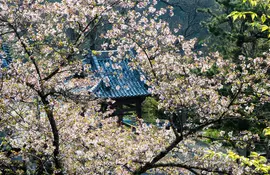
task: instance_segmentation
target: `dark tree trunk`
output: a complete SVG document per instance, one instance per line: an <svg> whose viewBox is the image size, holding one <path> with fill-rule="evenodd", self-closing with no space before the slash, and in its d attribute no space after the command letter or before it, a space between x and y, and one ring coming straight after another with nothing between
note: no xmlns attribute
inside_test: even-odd
<svg viewBox="0 0 270 175"><path fill-rule="evenodd" d="M174 148L183 140L183 137L176 137L174 141L167 147L166 148L164 151L162 151L154 157L152 161L150 162L145 163L144 165L133 172L134 175L139 175L146 172L148 170L154 167L155 164L164 157Z"/></svg>
<svg viewBox="0 0 270 175"><path fill-rule="evenodd" d="M54 155L54 159L55 167L57 170L57 175L61 175L63 174L61 162L59 159L59 152L60 154L59 148L60 144L59 146L60 139L59 138L59 133L56 122L53 115L53 111L54 110L50 109L49 102L45 99L47 98L41 97L41 99L45 107L45 111L47 116L48 117L51 128L53 135L53 145L55 148L53 153Z"/></svg>

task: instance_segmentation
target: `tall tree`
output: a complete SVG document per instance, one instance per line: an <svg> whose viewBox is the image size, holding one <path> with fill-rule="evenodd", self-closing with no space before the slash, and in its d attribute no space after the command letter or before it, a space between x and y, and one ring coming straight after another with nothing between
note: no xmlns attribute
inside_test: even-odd
<svg viewBox="0 0 270 175"><path fill-rule="evenodd" d="M268 10L267 9L267 2L262 1L261 5L255 6L251 5L248 3L243 3L243 1L217 0L217 9L205 9L205 12L212 16L209 21L205 23L211 35L208 41L210 47L212 47L212 50L218 50L225 58L234 57L237 61L238 55L243 55L249 57L263 56L263 52L268 52L270 45L267 32L264 26L262 31L262 25L259 25L261 19L257 20L258 18L262 18L265 26L266 26L269 20L266 16ZM241 18L241 20L236 20L237 18Z"/></svg>

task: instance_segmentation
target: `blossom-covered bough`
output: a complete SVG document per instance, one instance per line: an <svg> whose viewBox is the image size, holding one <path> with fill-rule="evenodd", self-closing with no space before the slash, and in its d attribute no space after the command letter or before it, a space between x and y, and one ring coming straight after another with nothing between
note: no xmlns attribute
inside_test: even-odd
<svg viewBox="0 0 270 175"><path fill-rule="evenodd" d="M194 174L209 173L245 174L268 172L269 167L263 157L254 153L250 159L239 156L233 152L220 152L220 144L215 144L205 147L196 144L204 129L230 119L242 119L257 120L249 115L256 106L269 102L269 74L270 56L266 53L265 58L246 58L240 57L237 63L233 60L225 60L217 54L213 54L207 57L202 57L192 51L195 40L185 41L183 37L174 35L170 28L169 24L160 18L167 13L173 15L173 9L157 8L157 1L101 0L64 0L52 3L44 0L34 1L16 1L0 0L0 34L11 49L13 60L8 69L0 69L3 76L1 92L0 107L1 119L0 123L1 129L5 134L1 144L0 161L2 173L23 174L27 171L33 174L138 174L146 172L164 172L170 174L186 174L190 172ZM97 27L107 24L106 32L101 35L100 40L108 41L101 46L105 48L116 48L120 56L124 54L132 48L136 50L137 54L132 66L140 65L149 77L149 84L153 93L158 95L160 99L160 108L164 109L168 115L172 117L171 130L161 129L144 124L138 127L135 133L123 127L118 127L113 118L103 119L98 111L99 107L97 100L87 91L87 87L95 84L91 74L81 62L82 55L88 53L85 45L88 41L88 37ZM185 120L180 114L184 109L193 112ZM67 77L72 77L76 73L83 73L85 78L74 78L67 81ZM71 39L67 31L71 29L74 33L75 39ZM175 118L180 120L177 125L173 123ZM247 140L251 140L255 137L249 135ZM222 93L225 88L229 93Z"/></svg>

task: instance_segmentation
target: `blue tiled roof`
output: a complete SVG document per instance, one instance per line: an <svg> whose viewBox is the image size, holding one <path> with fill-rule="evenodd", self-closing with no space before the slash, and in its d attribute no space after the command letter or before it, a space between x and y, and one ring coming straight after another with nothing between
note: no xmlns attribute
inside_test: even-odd
<svg viewBox="0 0 270 175"><path fill-rule="evenodd" d="M8 67L8 63L4 57L0 54L0 60L2 60L1 68L3 68Z"/></svg>
<svg viewBox="0 0 270 175"><path fill-rule="evenodd" d="M5 55L6 56L4 56L0 54L0 60L2 60L2 64L1 67L3 68L4 67L8 67L8 65L11 61L12 59L10 53L9 48L4 42L2 45L2 50L4 51Z"/></svg>
<svg viewBox="0 0 270 175"><path fill-rule="evenodd" d="M12 59L9 48L4 42L2 45L2 48L6 55L6 58L5 58L8 63L9 63L13 60Z"/></svg>
<svg viewBox="0 0 270 175"><path fill-rule="evenodd" d="M123 59L120 61L114 61L110 58L110 54L115 55L118 53L115 51L99 51L94 54L90 53L85 59L85 63L91 64L92 71L96 72L96 77L100 78L100 80L95 86L91 88L91 92L95 94L99 98L121 98L125 97L146 96L151 94L148 91L148 87L144 82L140 80L143 75L138 69L133 69L127 64L131 61L128 59ZM131 51L128 55L132 55Z"/></svg>

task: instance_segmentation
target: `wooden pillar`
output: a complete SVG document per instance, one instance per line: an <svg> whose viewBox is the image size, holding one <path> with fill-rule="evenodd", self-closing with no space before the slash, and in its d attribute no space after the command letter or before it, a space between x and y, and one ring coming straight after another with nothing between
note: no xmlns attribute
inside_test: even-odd
<svg viewBox="0 0 270 175"><path fill-rule="evenodd" d="M123 122L123 105L121 104L119 104L118 109L119 110L117 122L119 126L121 126Z"/></svg>
<svg viewBox="0 0 270 175"><path fill-rule="evenodd" d="M136 103L136 113L138 118L142 118L142 101L144 100L138 100Z"/></svg>
<svg viewBox="0 0 270 175"><path fill-rule="evenodd" d="M100 111L104 113L105 112L106 112L108 105L107 103L103 102L102 101Z"/></svg>

